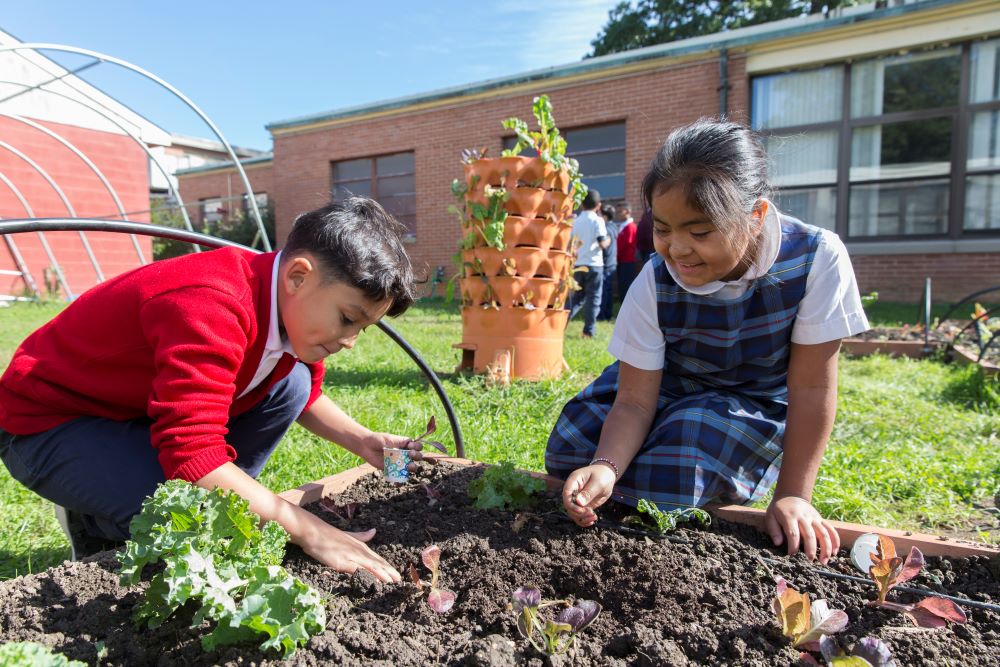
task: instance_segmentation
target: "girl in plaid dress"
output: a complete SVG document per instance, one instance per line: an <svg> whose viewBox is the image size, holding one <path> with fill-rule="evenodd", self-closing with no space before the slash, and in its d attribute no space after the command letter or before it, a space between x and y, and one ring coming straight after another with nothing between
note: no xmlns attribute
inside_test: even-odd
<svg viewBox="0 0 1000 667"><path fill-rule="evenodd" d="M840 546L837 531L811 505L811 494L835 416L837 393L837 363L840 339L869 328L846 250L836 234L782 215L767 198L766 155L750 130L735 123L703 120L674 131L659 150L643 183L643 198L653 214L655 255L643 268L624 301L608 351L618 359L565 407L547 443L546 464L549 473L565 478L563 501L570 515L582 527L596 522L596 509L610 499L634 506L642 497L666 509L717 502L752 503L776 487L766 514L767 529L776 545L786 542L789 554L801 550L825 563Z"/></svg>

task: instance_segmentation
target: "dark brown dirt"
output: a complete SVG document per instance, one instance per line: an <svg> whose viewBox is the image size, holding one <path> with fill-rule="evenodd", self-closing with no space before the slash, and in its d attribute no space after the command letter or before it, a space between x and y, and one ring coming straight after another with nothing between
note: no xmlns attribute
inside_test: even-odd
<svg viewBox="0 0 1000 667"><path fill-rule="evenodd" d="M119 587L112 553L0 583L0 625L3 640L37 640L94 665L98 640L105 644L108 665L421 665L432 664L494 666L517 664L634 665L796 665L799 653L783 638L769 608L774 589L768 567L800 590L828 599L831 607L845 609L852 621L840 638L849 644L866 635L879 636L889 644L899 665L1000 665L1000 613L968 608L969 624L933 631L916 630L902 616L866 607L874 592L869 585L818 576L819 567L799 556L788 558L772 547L767 538L749 528L719 522L707 530L681 528L669 542L607 528L581 530L562 518L555 500L547 500L516 534L513 513L473 510L464 488L480 470L441 466L420 476L444 494L433 506L417 481L397 488L371 475L334 500L361 503L351 528L378 527L376 550L404 572L412 562L426 580L428 573L419 562L419 552L432 542L442 547L442 585L458 593L454 609L442 616L431 611L413 585L383 586L368 575L344 576L321 566L290 546L286 568L324 593L329 615L327 629L286 662L266 657L250 646L203 654L199 642L204 629L189 629L190 617L174 618L157 630L134 630L128 620L142 590ZM545 598L589 598L601 601L605 612L578 637L575 652L550 662L542 659L517 633L508 603L513 590L522 585L539 585ZM1000 602L999 565L979 557L957 560L931 558L928 570L911 583L984 602ZM857 574L843 553L828 570ZM900 602L915 601L895 591L889 595ZM335 524L333 515L313 509ZM764 565L760 556L777 562Z"/></svg>

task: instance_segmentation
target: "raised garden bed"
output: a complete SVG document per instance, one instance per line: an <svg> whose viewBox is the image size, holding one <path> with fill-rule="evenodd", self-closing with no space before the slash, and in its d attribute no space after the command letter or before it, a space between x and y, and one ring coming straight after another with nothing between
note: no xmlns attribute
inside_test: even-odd
<svg viewBox="0 0 1000 667"><path fill-rule="evenodd" d="M857 356L865 356L878 353L894 357L922 358L948 346L953 336L961 327L956 323L947 322L930 331L929 340L925 341L923 325L898 327L875 327L855 337L843 339L842 348L849 354Z"/></svg>
<svg viewBox="0 0 1000 667"><path fill-rule="evenodd" d="M865 606L875 595L871 585L819 576L819 570L857 574L846 557L823 569L799 556L788 558L754 527L717 519L709 529L680 528L668 541L611 528L580 530L562 517L555 500L545 501L515 529L515 513L474 510L465 488L483 469L442 464L403 486L392 486L366 468L355 469L285 495L335 524L340 519L310 503L335 490L334 503L359 503L350 525L354 528L378 527L376 550L405 573L410 563L422 570L419 553L431 543L441 546L442 585L458 594L454 607L444 615L433 612L411 583L385 587L366 574L338 575L290 547L285 564L288 570L322 592L327 606L327 628L286 662L262 656L253 646L203 653L198 629L188 629L189 618L174 618L155 630L135 630L128 621L142 590L119 587L112 553L0 583L0 623L4 640L39 640L76 659L95 663L98 640L106 651L102 665L176 664L541 665L548 663L518 635L508 601L519 586L538 585L544 598L586 598L600 601L605 611L577 637L576 648L552 663L586 665L793 665L800 655L783 636L771 612L775 575L847 612L851 623L837 638L849 645L868 634L881 637L893 651L897 665L952 664L1000 664L1000 612L968 607L968 623L931 631L914 628L901 616ZM995 559L980 555L962 558L928 557L928 569L911 583L986 603L1000 601ZM755 512L722 510L721 515L755 518ZM909 603L914 597L894 590L895 599Z"/></svg>

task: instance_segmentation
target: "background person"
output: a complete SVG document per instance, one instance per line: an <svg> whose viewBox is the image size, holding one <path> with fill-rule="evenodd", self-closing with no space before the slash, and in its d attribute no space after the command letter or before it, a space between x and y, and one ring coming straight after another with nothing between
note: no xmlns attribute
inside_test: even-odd
<svg viewBox="0 0 1000 667"><path fill-rule="evenodd" d="M581 210L575 217L571 234L579 241L579 248L574 267L574 278L582 289L572 292L570 320L582 310L584 315L583 338L592 338L595 332L595 325L602 296L603 274L603 251L610 243L603 218L597 213L601 205L600 194L596 189L590 189L581 206Z"/></svg>

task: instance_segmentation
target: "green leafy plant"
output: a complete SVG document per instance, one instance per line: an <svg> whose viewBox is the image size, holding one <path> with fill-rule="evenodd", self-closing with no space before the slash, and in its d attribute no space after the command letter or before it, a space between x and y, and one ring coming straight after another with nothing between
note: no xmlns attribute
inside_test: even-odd
<svg viewBox="0 0 1000 667"><path fill-rule="evenodd" d="M640 499L637 505L638 512L646 516L630 516L630 523L636 523L651 528L662 535L676 530L678 523L689 522L696 522L704 526L711 525L711 516L705 511L695 507L677 509L668 511L661 510L654 504L645 499Z"/></svg>
<svg viewBox="0 0 1000 667"><path fill-rule="evenodd" d="M531 506L535 500L534 496L545 490L546 486L543 481L516 470L511 462L507 461L495 466L487 468L480 477L471 481L467 490L470 497L474 499L473 506L478 509L522 509Z"/></svg>
<svg viewBox="0 0 1000 667"><path fill-rule="evenodd" d="M507 118L501 122L504 128L515 132L517 140L512 148L503 151L502 155L506 157L517 156L526 148L533 148L541 159L551 164L557 169L567 169L571 180L575 208L579 208L588 191L587 186L582 182L578 162L574 159L566 156L567 141L561 135L555 123L551 102L546 94L534 98L532 110L539 127L537 131L530 130L526 122L515 117Z"/></svg>
<svg viewBox="0 0 1000 667"><path fill-rule="evenodd" d="M554 655L566 652L575 642L576 635L596 620L601 611L601 604L591 600L578 600L572 606L568 600L543 601L539 589L531 587L519 587L512 596L512 607L517 615L516 628L538 651L546 655ZM560 605L567 606L553 618L542 618L541 609Z"/></svg>
<svg viewBox="0 0 1000 667"><path fill-rule="evenodd" d="M469 208L470 214L474 220L473 231L481 234L487 245L501 251L506 248L503 240L504 232L504 224L508 215L503 203L509 199L509 194L505 188L497 188L487 185L484 190L488 205L484 205L478 202L469 202Z"/></svg>
<svg viewBox="0 0 1000 667"><path fill-rule="evenodd" d="M65 656L43 645L33 642L13 642L0 645L0 667L86 667L86 663L69 659Z"/></svg>
<svg viewBox="0 0 1000 667"><path fill-rule="evenodd" d="M191 628L209 619L217 624L202 640L203 649L212 650L219 646L264 638L262 650L275 650L287 658L312 635L323 631L326 621L325 609L318 593L280 567L288 535L280 525L270 521L260 527L260 518L249 509L249 503L236 493L202 489L182 480L171 480L159 486L153 496L147 499L129 527L132 537L118 556L122 585L137 585L145 566L162 562L164 568L152 577L143 602L136 608L135 621L155 629L189 601L198 605Z"/></svg>
<svg viewBox="0 0 1000 667"><path fill-rule="evenodd" d="M873 291L868 294L861 296L861 301L863 309L867 310L867 309L878 301L879 296L877 291Z"/></svg>

